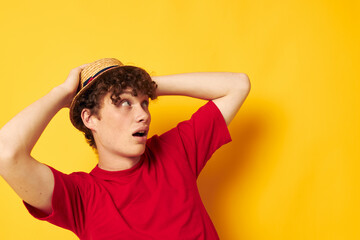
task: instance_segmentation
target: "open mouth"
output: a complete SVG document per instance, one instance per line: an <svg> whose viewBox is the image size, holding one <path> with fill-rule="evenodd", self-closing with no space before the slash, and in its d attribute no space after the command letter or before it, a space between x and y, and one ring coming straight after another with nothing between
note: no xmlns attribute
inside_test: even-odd
<svg viewBox="0 0 360 240"><path fill-rule="evenodd" d="M133 134L131 134L135 137L143 137L147 135L147 131L139 131Z"/></svg>

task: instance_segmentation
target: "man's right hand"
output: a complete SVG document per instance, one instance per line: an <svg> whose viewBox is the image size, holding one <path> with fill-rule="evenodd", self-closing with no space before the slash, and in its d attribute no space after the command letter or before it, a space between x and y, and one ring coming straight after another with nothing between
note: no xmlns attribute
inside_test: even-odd
<svg viewBox="0 0 360 240"><path fill-rule="evenodd" d="M79 80L81 71L89 64L84 64L71 70L67 78L64 83L59 86L60 87L65 91L66 91L68 98L67 96L64 107L70 107L70 105L77 92L79 85L80 81Z"/></svg>

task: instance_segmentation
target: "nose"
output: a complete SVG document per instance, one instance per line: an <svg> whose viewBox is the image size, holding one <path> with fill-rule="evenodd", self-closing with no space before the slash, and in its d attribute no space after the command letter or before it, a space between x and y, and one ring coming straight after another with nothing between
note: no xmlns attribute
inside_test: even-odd
<svg viewBox="0 0 360 240"><path fill-rule="evenodd" d="M148 110L149 109L145 109L140 106L139 105L136 109L135 118L136 122L142 122L147 123L149 122L151 118L150 113Z"/></svg>

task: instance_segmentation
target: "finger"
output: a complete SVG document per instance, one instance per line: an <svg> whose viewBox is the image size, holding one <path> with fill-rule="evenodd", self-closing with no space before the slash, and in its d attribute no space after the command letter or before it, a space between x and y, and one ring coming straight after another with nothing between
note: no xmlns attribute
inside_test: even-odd
<svg viewBox="0 0 360 240"><path fill-rule="evenodd" d="M88 63L84 64L80 66L78 67L82 69L83 69L89 65L91 63Z"/></svg>
<svg viewBox="0 0 360 240"><path fill-rule="evenodd" d="M75 75L80 74L81 71L84 70L85 67L89 65L90 64L84 64L82 65L77 67L72 69L73 70L71 70L69 75Z"/></svg>

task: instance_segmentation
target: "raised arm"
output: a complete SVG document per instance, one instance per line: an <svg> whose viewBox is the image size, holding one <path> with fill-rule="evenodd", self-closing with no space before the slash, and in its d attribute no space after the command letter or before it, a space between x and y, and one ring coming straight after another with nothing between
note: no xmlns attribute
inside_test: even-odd
<svg viewBox="0 0 360 240"><path fill-rule="evenodd" d="M157 93L159 96L164 95L181 95L213 101L217 106L221 112L228 126L245 100L250 90L250 82L248 76L243 73L221 72L199 72L197 73L187 73L152 77L154 81L158 84L158 88Z"/></svg>
<svg viewBox="0 0 360 240"><path fill-rule="evenodd" d="M76 92L79 80L79 74L86 64L72 70L64 83L54 88L46 95L26 108L18 114L0 129L0 174L23 200L29 204L47 213L51 213L51 201L54 185L54 179L51 170L45 165L37 161L30 155L33 147L49 122L58 111L62 108L69 105Z"/></svg>

